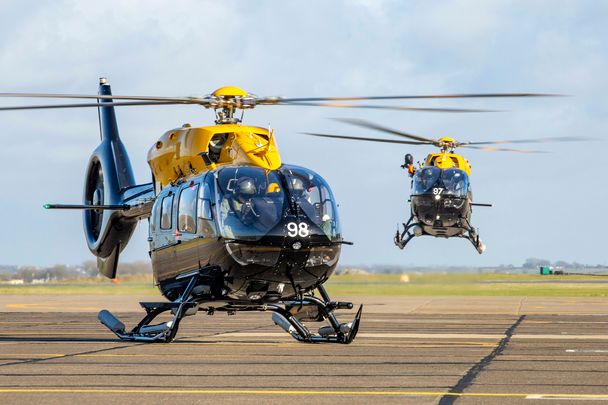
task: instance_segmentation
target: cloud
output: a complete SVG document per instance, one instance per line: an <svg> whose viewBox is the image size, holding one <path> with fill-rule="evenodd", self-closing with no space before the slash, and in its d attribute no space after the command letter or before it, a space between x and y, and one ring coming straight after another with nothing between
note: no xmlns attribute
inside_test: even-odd
<svg viewBox="0 0 608 405"><path fill-rule="evenodd" d="M608 7L600 2L570 1L450 1L442 2L352 1L329 2L223 1L113 1L96 3L66 0L54 2L1 2L3 25L0 29L0 91L39 91L96 93L98 76L109 76L115 94L202 95L229 83L261 95L303 96L542 90L569 93L575 97L543 100L496 100L405 103L401 105L480 107L510 110L502 114L458 115L284 107L261 108L246 113L246 123L274 126L284 161L309 166L328 179L340 201L345 238L358 244L343 251L343 263L368 263L379 257L388 262L424 264L439 251L444 252L436 263L491 264L518 262L539 252L563 252L563 224L580 205L595 213L608 195L589 178L575 177L580 165L585 171L603 173L601 160L588 156L603 145L549 145L555 155L517 156L471 151L465 155L473 162L473 181L476 199L497 203L497 210L476 211L474 219L489 247L482 258L462 240L415 239L407 253L394 248L391 240L396 224L408 218L408 181L398 167L407 151L422 159L429 149L403 148L310 139L296 134L307 130L359 135L375 135L326 119L330 117L363 117L389 126L429 136L451 135L472 140L581 134L601 137L606 126L608 52L604 17ZM5 234L3 260L14 264L36 259L38 264L81 260L90 257L82 239L80 215L39 213L39 202L52 198L69 203L81 198L84 166L98 139L96 110L1 112L0 131L3 184L7 190L20 190L15 197L5 196L1 219L7 228L28 230L28 247ZM145 160L148 147L166 130L188 122L198 126L212 123L213 112L194 107L125 108L118 110L119 126L138 178L143 182L151 177ZM573 261L602 261L602 217L597 227L591 227L567 246ZM132 242L125 258L146 258L145 228ZM594 199L584 201L569 189L595 190ZM27 103L31 100L0 100L3 105ZM28 253L31 246L40 247L35 259Z"/></svg>

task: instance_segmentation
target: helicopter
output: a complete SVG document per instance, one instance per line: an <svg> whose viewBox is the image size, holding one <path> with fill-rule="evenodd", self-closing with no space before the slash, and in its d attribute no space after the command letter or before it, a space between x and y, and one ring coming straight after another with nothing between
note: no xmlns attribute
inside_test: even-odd
<svg viewBox="0 0 608 405"><path fill-rule="evenodd" d="M486 246L481 240L477 229L471 225L472 207L492 207L492 204L473 202L470 180L471 166L468 160L462 155L455 153L455 148L467 148L480 150L525 153L542 153L536 150L503 148L484 145L519 143L563 142L591 140L591 138L577 137L555 137L530 139L471 142L461 142L451 137L443 137L434 139L400 131L361 119L352 119L337 118L338 121L372 130L392 134L406 139L386 139L315 133L303 133L307 135L327 138L411 145L427 145L439 148L438 152L428 154L425 160L415 168L413 155L405 153L402 169L406 170L411 180L411 194L409 200L411 211L409 219L403 225L403 230L398 229L393 239L396 246L403 250L408 243L415 237L426 235L445 238L458 237L468 239L480 255L484 253Z"/></svg>
<svg viewBox="0 0 608 405"><path fill-rule="evenodd" d="M244 124L234 113L263 105L316 106L322 107L387 109L407 111L468 113L487 110L448 108L427 108L343 103L349 101L429 98L484 97L513 97L521 94L422 96L326 97L291 98L256 96L236 87L227 86L201 97L114 96L107 78L100 78L98 94L0 93L0 97L19 97L93 100L75 103L0 107L0 111L97 107L101 142L88 159L82 204L45 204L44 209L82 209L85 239L92 254L96 256L99 273L111 279L116 277L120 254L128 243L139 220L148 220L149 250L155 283L167 302L140 302L146 314L134 328L127 330L125 324L107 310L100 311L97 319L121 340L144 342L171 342L175 337L182 319L202 311L208 314L261 311L272 313L272 320L298 342L350 344L357 336L363 308L361 304L352 322L341 324L334 311L353 308L352 302L332 301L324 285L336 268L343 244L351 245L342 236L336 200L327 182L315 172L307 168L282 163L273 130ZM167 131L150 147L147 158L152 174L152 182L139 184L135 180L126 148L119 135L115 106L197 105L215 111L215 125L196 127L187 124ZM312 333L306 322L326 322ZM170 321L155 323L160 314L169 315Z"/></svg>

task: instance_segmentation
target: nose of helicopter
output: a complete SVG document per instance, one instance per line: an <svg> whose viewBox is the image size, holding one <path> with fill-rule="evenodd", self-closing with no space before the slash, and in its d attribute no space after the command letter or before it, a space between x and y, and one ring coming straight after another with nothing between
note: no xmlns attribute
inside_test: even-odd
<svg viewBox="0 0 608 405"><path fill-rule="evenodd" d="M264 236L256 241L238 240L229 241L226 246L229 253L240 265L255 264L266 266L276 266L282 262L288 263L295 267L313 267L318 265L335 263L341 245L332 242L324 230L307 216L303 214L297 216L293 215L287 216Z"/></svg>

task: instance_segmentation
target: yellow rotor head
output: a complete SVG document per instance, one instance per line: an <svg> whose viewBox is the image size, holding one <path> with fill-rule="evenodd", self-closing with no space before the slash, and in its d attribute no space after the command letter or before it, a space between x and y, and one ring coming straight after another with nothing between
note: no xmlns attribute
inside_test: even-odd
<svg viewBox="0 0 608 405"><path fill-rule="evenodd" d="M250 95L247 92L240 88L232 86L226 86L219 88L212 93L212 96L219 97L233 98L236 97L246 97Z"/></svg>

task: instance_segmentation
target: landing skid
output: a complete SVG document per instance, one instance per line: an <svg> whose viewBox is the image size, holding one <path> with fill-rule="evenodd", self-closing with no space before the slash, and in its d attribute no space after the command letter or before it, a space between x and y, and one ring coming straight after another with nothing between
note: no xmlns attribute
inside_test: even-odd
<svg viewBox="0 0 608 405"><path fill-rule="evenodd" d="M464 235L461 237L467 238L473 245L480 255L481 254L485 251L485 244L483 244L477 232L467 221L466 224L466 229L468 233L466 236Z"/></svg>
<svg viewBox="0 0 608 405"><path fill-rule="evenodd" d="M317 288L322 298L306 294L299 300L262 304L253 304L229 303L220 307L208 307L207 312L210 316L216 311L225 311L229 313L251 311L272 312L272 321L300 342L311 343L337 343L350 344L354 339L358 332L363 306L361 305L352 322L348 323L340 323L333 312L337 309L353 309L353 304L349 302L339 302L331 301L325 288L321 285ZM191 296L192 290L200 280L209 274L209 269L203 269L192 275L186 287L180 297L175 302L143 302L139 304L146 310L146 315L133 330L127 332L124 324L107 310L100 311L98 315L99 321L122 340L144 342L160 342L169 343L175 338L182 317L196 314L202 302L195 301ZM302 321L303 319L315 321L327 320L330 325L319 328L318 333L311 333ZM157 316L170 310L174 317L168 322L149 325Z"/></svg>
<svg viewBox="0 0 608 405"><path fill-rule="evenodd" d="M407 223L403 223L404 228L402 232L398 228L394 237L394 242L396 246L403 250L406 245L416 236L422 236L422 228L418 222L412 222L415 216L411 216ZM482 254L486 248L475 229L467 222L465 227L458 227L468 233L465 235L458 235L458 237L462 237L468 239L473 245L480 255Z"/></svg>
<svg viewBox="0 0 608 405"><path fill-rule="evenodd" d="M296 308L306 306L311 306L317 309L318 311L316 320L327 320L330 325L319 328L317 335L310 332L292 311L287 311L279 306L267 309L274 312L272 316L273 321L287 332L298 341L310 343L337 343L350 344L354 339L358 331L363 308L361 304L355 316L351 323L340 323L333 312L337 309L352 309L353 305L349 302L339 302L331 301L327 292L321 284L317 289L320 292L322 299L309 295L304 296L301 300L285 303L287 308Z"/></svg>
<svg viewBox="0 0 608 405"><path fill-rule="evenodd" d="M409 241L416 236L420 236L422 234L420 225L416 222L412 223L414 216L412 215L407 222L402 224L404 228L402 232L399 231L399 226L394 237L394 242L396 246L403 250Z"/></svg>

